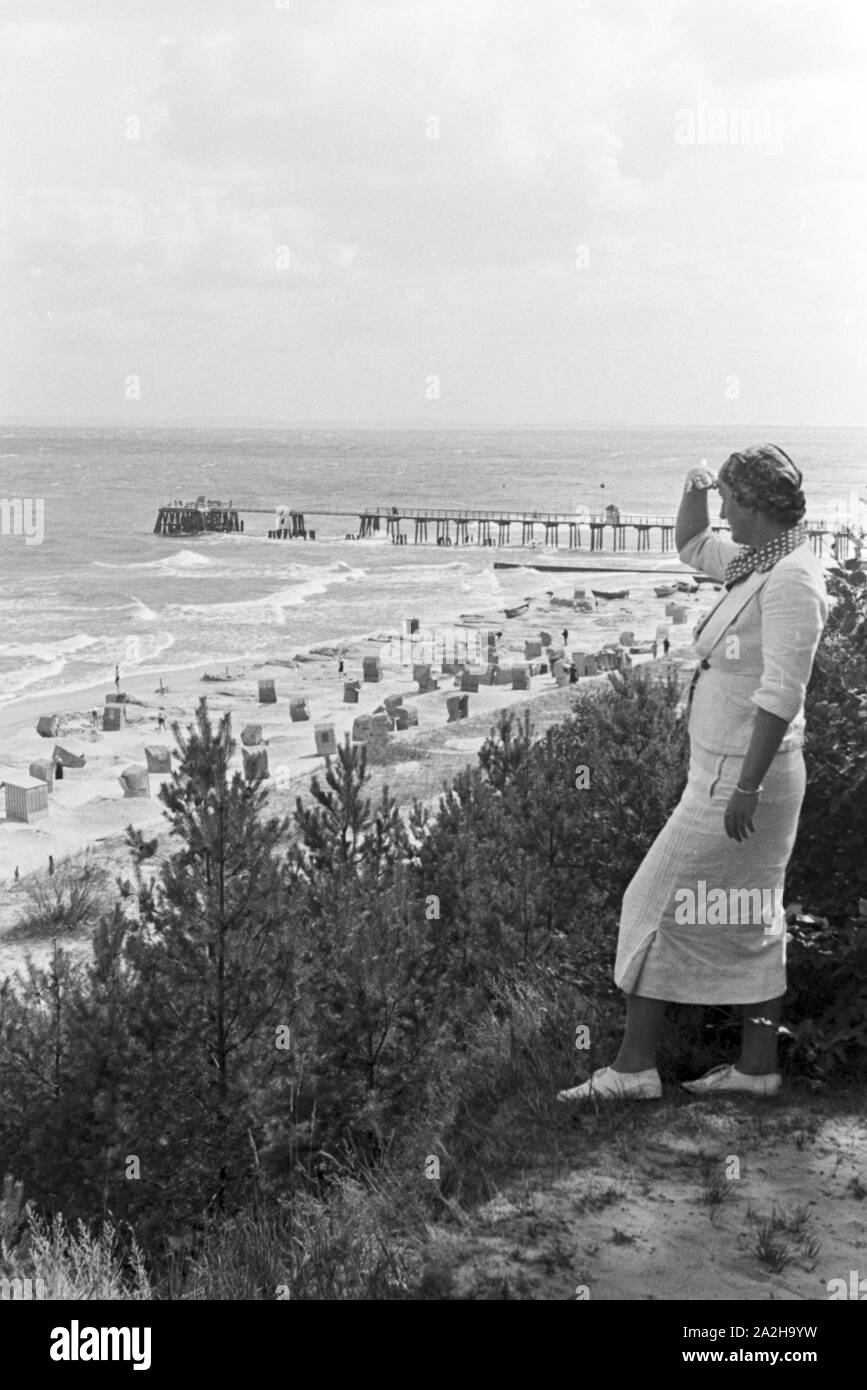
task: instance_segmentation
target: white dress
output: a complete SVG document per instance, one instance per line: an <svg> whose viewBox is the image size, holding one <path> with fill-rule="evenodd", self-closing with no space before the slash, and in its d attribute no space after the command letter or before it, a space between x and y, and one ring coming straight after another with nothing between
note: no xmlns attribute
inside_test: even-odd
<svg viewBox="0 0 867 1390"><path fill-rule="evenodd" d="M804 543L763 574L752 574L725 594L697 637L696 652L710 664L699 676L690 714L690 770L683 796L625 891L615 967L615 981L622 990L644 997L699 1004L750 1004L774 998L785 992L785 931L782 909L786 867L794 845L806 781L802 752L804 695L828 608L821 566ZM786 734L767 774L755 817L755 832L739 843L725 835L724 809L737 783L758 707L789 720ZM716 579L722 579L728 562L740 549L707 531L685 545L680 558Z"/></svg>

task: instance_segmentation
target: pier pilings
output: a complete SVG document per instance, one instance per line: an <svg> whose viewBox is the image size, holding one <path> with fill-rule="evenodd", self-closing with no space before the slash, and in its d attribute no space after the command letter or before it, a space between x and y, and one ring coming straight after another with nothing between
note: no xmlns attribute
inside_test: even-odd
<svg viewBox="0 0 867 1390"><path fill-rule="evenodd" d="M568 535L569 549L580 549L585 540L581 531L588 531L590 552L620 552L631 548L640 553L673 551L676 521L672 516L624 515L612 507L611 515L543 512L520 509L511 511L439 507L372 507L356 510L307 509L226 504L201 496L194 502L175 501L160 507L153 532L165 536L201 534L207 532L244 532L243 512L270 513L276 522L267 535L276 539L315 539L316 532L309 527L310 519L319 516L331 518L350 517L357 519L357 532L346 531L346 539L366 539L384 532L393 543L404 546L411 538L402 527L412 525L411 540L416 546L436 540L438 546L536 546L543 531L545 547L559 548L561 527ZM816 518L806 522L812 551L818 555L830 555L842 564L852 553L857 555L861 544L851 526ZM520 540L512 538L512 527L520 528ZM714 531L725 531L721 525L713 525Z"/></svg>
<svg viewBox="0 0 867 1390"><path fill-rule="evenodd" d="M206 506L178 503L159 508L153 534L167 535L194 534L206 532L239 532L243 530L243 524L240 520L238 510L220 505Z"/></svg>

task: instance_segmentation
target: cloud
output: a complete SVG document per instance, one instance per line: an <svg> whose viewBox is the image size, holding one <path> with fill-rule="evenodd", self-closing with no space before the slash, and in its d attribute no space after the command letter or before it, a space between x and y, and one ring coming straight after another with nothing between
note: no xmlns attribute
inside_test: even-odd
<svg viewBox="0 0 867 1390"><path fill-rule="evenodd" d="M700 5L684 0L673 16L673 33L681 36L700 68L714 83L733 88L753 88L757 85L776 85L832 72L839 76L842 70L857 81L867 42L867 24L863 7L858 0L842 0L830 6L821 0L703 0Z"/></svg>
<svg viewBox="0 0 867 1390"><path fill-rule="evenodd" d="M195 386L204 358L246 356L237 396L274 380L276 358L363 410L373 388L353 385L352 355L379 364L378 409L394 381L439 353L461 359L463 379L496 397L497 361L509 363L529 399L551 402L560 356L579 355L614 401L616 372L591 363L594 352L621 354L624 399L642 396L648 354L677 363L676 398L689 410L706 372L693 343L720 361L758 326L767 353L776 325L803 381L815 363L847 380L864 292L859 249L867 133L864 95L854 55L864 54L861 9L847 0L825 12L809 0L658 0L652 7L635 0L547 1L545 7L505 0L294 0L288 8L230 0L124 7L94 0L71 18L59 0L34 0L26 12L0 4L0 26L13 71L0 121L7 134L5 225L0 261L12 310L8 332L25 338L38 323L56 355L125 342L168 354L166 373ZM782 148L677 143L676 112L701 106L783 113Z"/></svg>

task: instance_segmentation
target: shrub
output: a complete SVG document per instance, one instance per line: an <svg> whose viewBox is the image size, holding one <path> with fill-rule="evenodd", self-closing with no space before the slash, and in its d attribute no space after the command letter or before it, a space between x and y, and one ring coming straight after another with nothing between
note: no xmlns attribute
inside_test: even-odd
<svg viewBox="0 0 867 1390"><path fill-rule="evenodd" d="M867 820L867 575L852 561L849 568L832 572L827 585L833 608L818 652L806 702L807 732L805 751L808 785L787 881L791 917L787 1014L797 1040L793 1063L819 1075L864 1073L867 1068L867 864L864 831Z"/></svg>
<svg viewBox="0 0 867 1390"><path fill-rule="evenodd" d="M49 1222L31 1213L28 1226L17 1248L10 1250L7 1246L0 1249L0 1262L6 1279L28 1279L42 1282L46 1301L72 1301L95 1300L130 1301L151 1300L153 1294L142 1251L133 1238L124 1252L114 1227L106 1222L97 1235L80 1221L72 1230L59 1214Z"/></svg>
<svg viewBox="0 0 867 1390"><path fill-rule="evenodd" d="M808 785L788 878L790 895L803 900L811 912L840 919L857 913L857 898L867 896L867 856L864 852L864 827L867 822L867 582L861 571L835 571L827 583L833 606L825 633L818 650L806 703L807 733L804 752L808 776Z"/></svg>
<svg viewBox="0 0 867 1390"><path fill-rule="evenodd" d="M791 942L787 1018L795 1039L793 1065L825 1080L835 1075L862 1078L867 1070L867 918L862 917L836 922L799 914L790 924Z"/></svg>
<svg viewBox="0 0 867 1390"><path fill-rule="evenodd" d="M404 1257L388 1236L384 1215L367 1190L358 1183L344 1179L332 1191L327 1203L308 1195L298 1195L292 1206L292 1241L289 1248L285 1276L292 1299L323 1301L380 1301L408 1298L411 1282Z"/></svg>
<svg viewBox="0 0 867 1390"><path fill-rule="evenodd" d="M53 874L43 872L32 874L21 883L28 903L9 933L9 939L53 936L78 931L93 926L105 907L109 875L90 850L79 856L66 855L57 863Z"/></svg>

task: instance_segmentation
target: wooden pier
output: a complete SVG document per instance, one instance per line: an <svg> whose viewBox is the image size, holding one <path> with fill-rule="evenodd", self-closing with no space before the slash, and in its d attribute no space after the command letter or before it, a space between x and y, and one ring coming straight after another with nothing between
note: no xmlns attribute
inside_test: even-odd
<svg viewBox="0 0 867 1390"><path fill-rule="evenodd" d="M241 513L273 516L275 524L266 532L269 538L281 540L315 539L317 531L308 525L315 518L351 518L357 527L343 535L349 541L383 535L399 546L410 543L415 545L436 543L440 547L476 545L486 547L542 545L559 549L562 539L570 551L585 548L591 553L674 551L675 518L671 516L622 515L614 508L580 519L569 513L465 509L434 507L373 507L354 510L260 506L208 501L203 496L194 503L175 502L160 508L154 532L165 535L190 535L212 531L245 531ZM858 544L850 529L821 520L807 521L812 550L819 555L829 552L842 562ZM727 527L715 526L717 532L727 531Z"/></svg>
<svg viewBox="0 0 867 1390"><path fill-rule="evenodd" d="M159 508L154 533L164 535L193 535L205 532L243 532L244 525L231 501L227 504L200 496L195 502L185 502L178 500Z"/></svg>
<svg viewBox="0 0 867 1390"><path fill-rule="evenodd" d="M652 533L658 531L659 548L664 551L673 547L674 523L672 518L621 518L615 523L601 517L577 521L574 514L543 512L510 512L467 509L423 508L402 510L393 509L363 511L359 517L358 539L379 533L384 526L385 534L398 544L407 543L409 535L402 529L405 522L413 525L413 544L429 543L433 538L439 546L477 544L482 546L527 545L540 540L545 546L560 547L561 534L571 550L582 546L582 530L586 532L591 552L605 548L605 528L611 529L611 549L626 549L629 530L637 531L637 550L650 550Z"/></svg>

